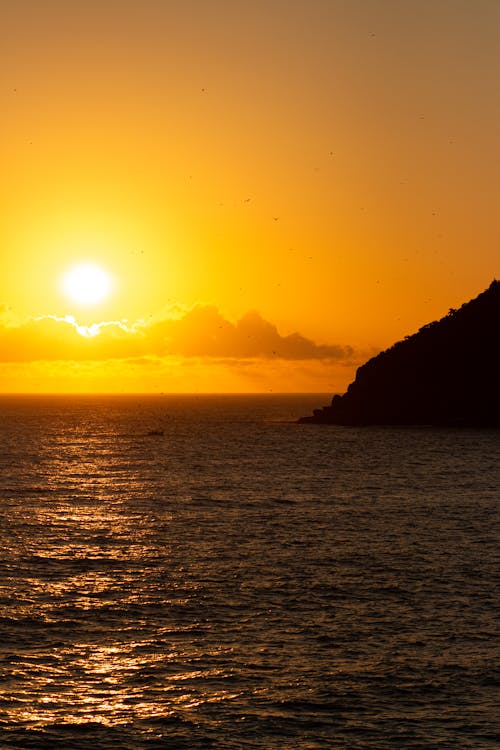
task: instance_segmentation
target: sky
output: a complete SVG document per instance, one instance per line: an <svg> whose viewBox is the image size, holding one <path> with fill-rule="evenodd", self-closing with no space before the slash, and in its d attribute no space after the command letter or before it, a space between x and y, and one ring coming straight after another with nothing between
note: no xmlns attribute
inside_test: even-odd
<svg viewBox="0 0 500 750"><path fill-rule="evenodd" d="M0 5L0 392L137 392L343 392L365 359L480 293L499 274L500 102L498 95L500 4L493 0L179 0L4 0ZM64 275L82 263L92 263L108 276L111 291L99 301L83 302L68 294Z"/></svg>

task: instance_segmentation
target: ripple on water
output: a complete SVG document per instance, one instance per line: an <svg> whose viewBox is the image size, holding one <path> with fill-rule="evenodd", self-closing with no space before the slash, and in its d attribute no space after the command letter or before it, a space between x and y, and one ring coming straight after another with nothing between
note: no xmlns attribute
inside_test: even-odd
<svg viewBox="0 0 500 750"><path fill-rule="evenodd" d="M138 750L149 748L308 750L320 748L363 749L494 748L498 731L498 653L495 639L500 611L498 537L498 434L486 431L315 429L274 421L281 416L311 412L312 399L109 399L5 401L0 458L0 636L0 746L10 749L40 748ZM161 442L143 437L152 424L165 430Z"/></svg>

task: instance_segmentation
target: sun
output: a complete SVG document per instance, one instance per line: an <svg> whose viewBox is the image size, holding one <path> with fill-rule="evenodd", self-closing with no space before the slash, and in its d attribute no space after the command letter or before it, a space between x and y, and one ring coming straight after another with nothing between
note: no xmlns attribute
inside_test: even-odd
<svg viewBox="0 0 500 750"><path fill-rule="evenodd" d="M97 265L89 263L85 263L74 266L64 276L62 282L63 290L68 297L75 302L87 305L95 304L102 301L108 297L111 291L112 285L111 277L104 269Z"/></svg>

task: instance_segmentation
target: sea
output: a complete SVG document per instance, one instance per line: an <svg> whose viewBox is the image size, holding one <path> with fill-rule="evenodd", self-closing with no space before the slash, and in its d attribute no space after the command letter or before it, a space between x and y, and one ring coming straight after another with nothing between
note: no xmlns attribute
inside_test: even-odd
<svg viewBox="0 0 500 750"><path fill-rule="evenodd" d="M500 430L377 427L363 428L295 424L296 419L329 402L329 395L0 396L0 749L5 750L241 750L400 750L460 750L500 748L500 555L499 550Z"/></svg>

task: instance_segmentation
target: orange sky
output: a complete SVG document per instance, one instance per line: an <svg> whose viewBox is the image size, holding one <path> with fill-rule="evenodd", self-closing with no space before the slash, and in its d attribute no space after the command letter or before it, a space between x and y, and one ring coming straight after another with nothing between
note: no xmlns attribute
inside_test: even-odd
<svg viewBox="0 0 500 750"><path fill-rule="evenodd" d="M20 0L2 5L0 28L1 169L0 391L114 390L161 391L343 391L363 359L481 292L499 272L498 225L500 101L498 97L500 6L495 0L352 0L255 0L251 4L229 0L73 0ZM84 259L99 263L113 277L114 292L100 304L85 306L67 299L61 289L61 275ZM76 327L106 322L89 337Z"/></svg>

